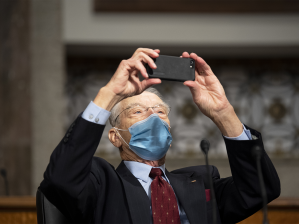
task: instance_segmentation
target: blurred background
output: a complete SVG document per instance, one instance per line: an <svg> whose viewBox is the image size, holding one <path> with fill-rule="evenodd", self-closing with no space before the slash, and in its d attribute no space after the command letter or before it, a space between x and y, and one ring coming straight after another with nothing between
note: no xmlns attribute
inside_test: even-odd
<svg viewBox="0 0 299 224"><path fill-rule="evenodd" d="M41 181L52 151L63 137L69 125L97 94L98 90L108 82L121 60L129 58L138 47L159 48L162 54L180 56L183 51L195 52L206 60L222 83L229 99L242 122L262 133L266 151L270 155L280 177L282 186L281 197L299 197L299 13L299 2L291 0L166 0L12 0L0 0L0 166L1 170L0 185L0 195L34 195ZM177 82L164 81L157 87L171 107L170 119L174 141L167 158L166 166L170 170L185 166L205 164L198 144L202 138L207 138L211 141L210 163L217 166L222 177L231 176L223 139L221 134L213 123L202 115L193 102L188 88ZM118 150L108 141L107 132L111 127L108 123L96 154L106 159L116 167L120 161Z"/></svg>

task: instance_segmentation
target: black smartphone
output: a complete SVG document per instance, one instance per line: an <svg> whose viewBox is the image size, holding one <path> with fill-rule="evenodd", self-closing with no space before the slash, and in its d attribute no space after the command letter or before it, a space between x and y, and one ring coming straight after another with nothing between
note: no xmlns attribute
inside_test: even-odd
<svg viewBox="0 0 299 224"><path fill-rule="evenodd" d="M152 69L148 64L145 65L149 78L159 78L163 80L167 80L184 82L185 81L190 80L194 81L195 79L195 62L193 59L189 58L183 58L172 56L163 55L159 55L159 57L157 58L153 58L154 61L157 67L156 69Z"/></svg>

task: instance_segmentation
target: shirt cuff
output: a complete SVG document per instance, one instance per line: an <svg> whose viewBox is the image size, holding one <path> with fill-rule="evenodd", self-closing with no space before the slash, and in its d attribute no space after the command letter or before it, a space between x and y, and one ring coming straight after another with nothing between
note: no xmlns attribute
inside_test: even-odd
<svg viewBox="0 0 299 224"><path fill-rule="evenodd" d="M108 111L98 106L91 101L85 110L82 115L82 118L90 122L92 122L98 124L105 125L110 116L111 112Z"/></svg>
<svg viewBox="0 0 299 224"><path fill-rule="evenodd" d="M228 137L224 136L224 138L232 140L252 140L251 134L250 130L246 129L246 128L243 124L243 132L241 133L242 134L236 137Z"/></svg>

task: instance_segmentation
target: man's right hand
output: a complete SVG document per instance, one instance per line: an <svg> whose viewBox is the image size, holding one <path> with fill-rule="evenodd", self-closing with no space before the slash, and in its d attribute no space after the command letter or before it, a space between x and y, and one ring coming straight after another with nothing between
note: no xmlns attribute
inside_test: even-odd
<svg viewBox="0 0 299 224"><path fill-rule="evenodd" d="M147 63L152 69L156 69L156 66L152 58L156 58L159 57L160 50L155 50L144 48L140 48L135 51L133 55L130 59L122 61L111 79L105 87L101 88L99 92L93 102L100 107L109 111L113 108L113 106L119 102L124 98L140 94L146 89L153 85L161 83L161 80L156 78L150 79L149 78L143 63ZM139 71L145 79L141 82L138 76Z"/></svg>

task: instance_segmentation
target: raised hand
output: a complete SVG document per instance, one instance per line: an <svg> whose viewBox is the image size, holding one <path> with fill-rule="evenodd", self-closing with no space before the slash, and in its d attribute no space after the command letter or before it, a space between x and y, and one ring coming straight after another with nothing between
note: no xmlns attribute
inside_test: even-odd
<svg viewBox="0 0 299 224"><path fill-rule="evenodd" d="M185 86L189 87L193 97L194 102L198 106L202 113L211 118L213 118L216 113L220 112L230 106L230 104L226 97L224 90L221 84L218 79L214 74L210 67L202 58L197 56L194 52L189 55L186 51L182 55L182 57L189 57L195 60L195 81L185 81L184 84Z"/></svg>
<svg viewBox="0 0 299 224"><path fill-rule="evenodd" d="M214 122L225 136L232 137L236 137L242 133L242 125L235 113L225 94L225 92L221 84L218 79L213 72L208 64L200 57L199 57L194 53L189 54L188 52L184 52L181 57L187 58L191 58L195 60L195 81L185 81L184 84L185 86L189 87L193 97L195 103L201 111L201 112L214 121Z"/></svg>
<svg viewBox="0 0 299 224"><path fill-rule="evenodd" d="M123 60L120 64L115 73L111 79L106 86L102 88L97 96L94 101L97 105L107 110L111 110L114 105L118 102L127 97L139 94L152 85L161 83L161 80L156 78L154 79L149 79L145 68L143 63L148 63L151 68L155 70L156 66L152 58L157 58L160 52L159 50L155 50L144 48L138 48L135 52L131 58L127 60ZM141 82L138 76L139 71L145 79Z"/></svg>
<svg viewBox="0 0 299 224"><path fill-rule="evenodd" d="M138 48L135 52L131 58L127 60L123 60L120 64L117 70L107 85L107 87L111 89L114 93L121 96L126 97L142 93L145 89L155 84L161 83L161 79L148 79L148 75L144 66L143 63L148 63L151 68L155 69L156 66L152 58L158 58L160 50L155 50L143 48ZM139 80L138 73L140 72L145 79L142 81Z"/></svg>

